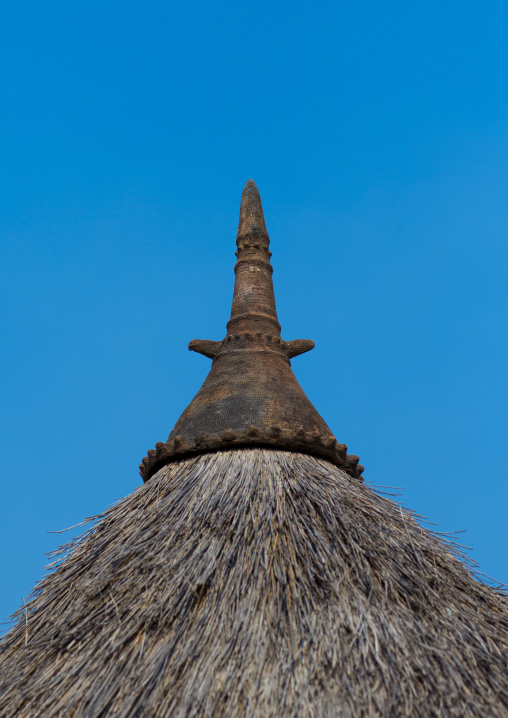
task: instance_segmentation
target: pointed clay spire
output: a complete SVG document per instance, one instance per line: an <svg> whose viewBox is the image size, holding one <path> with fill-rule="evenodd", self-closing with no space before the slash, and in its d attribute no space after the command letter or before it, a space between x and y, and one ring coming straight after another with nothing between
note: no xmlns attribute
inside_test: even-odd
<svg viewBox="0 0 508 718"><path fill-rule="evenodd" d="M156 450L150 450L140 466L140 472L145 482L165 463L180 456L221 449L259 445L314 454L329 459L355 477L359 477L364 468L358 465L358 457L346 454L346 446L337 442L330 430L304 393L291 370L290 359L314 348L314 342L310 340L282 341L277 315L272 280L271 252L259 192L254 182L249 179L243 190L240 209L235 270L236 275L231 314L225 339L221 341L197 340L190 341L189 348L212 359L212 367L202 387L182 415L165 443L158 443Z"/></svg>
<svg viewBox="0 0 508 718"><path fill-rule="evenodd" d="M272 278L273 269L270 262L269 237L266 228L259 192L253 180L248 180L242 194L239 223L236 243L238 248L236 252L237 262L234 269L236 277L234 289L231 317L227 325L227 338L222 342L203 340L192 340L188 348L211 358L232 351L238 351L238 344L230 345L233 337L243 338L242 350L267 350L265 337L270 337L270 350L279 352L285 358L291 358L315 348L313 340L280 341L280 326L277 316Z"/></svg>

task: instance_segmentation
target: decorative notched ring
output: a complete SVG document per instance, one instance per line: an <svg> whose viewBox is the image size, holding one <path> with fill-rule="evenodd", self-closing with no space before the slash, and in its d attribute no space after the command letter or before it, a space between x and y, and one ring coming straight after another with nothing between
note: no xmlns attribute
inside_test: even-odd
<svg viewBox="0 0 508 718"><path fill-rule="evenodd" d="M329 460L357 480L363 481L362 474L364 467L360 465L358 456L347 454L347 446L336 441L333 436L322 437L315 433L310 434L301 430L295 434L294 430L284 430L276 426L263 431L252 424L242 433L228 429L217 435L203 434L190 441L185 440L182 436L178 435L168 442L158 442L155 449L150 449L140 465L140 475L146 483L158 470L171 461L187 456L213 451L256 446L299 452L315 455Z"/></svg>

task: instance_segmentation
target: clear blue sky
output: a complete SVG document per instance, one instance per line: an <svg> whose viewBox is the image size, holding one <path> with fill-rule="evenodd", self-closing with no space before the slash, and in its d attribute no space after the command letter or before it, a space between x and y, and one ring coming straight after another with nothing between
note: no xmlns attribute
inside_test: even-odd
<svg viewBox="0 0 508 718"><path fill-rule="evenodd" d="M204 378L210 361L186 350L190 338L223 338L233 290L234 244L241 191L249 176L259 185L272 244L275 288L284 339L313 338L317 349L292 362L300 383L338 438L360 456L368 482L403 487L402 503L429 517L443 531L468 530L460 535L485 573L508 583L507 387L508 159L507 3L448 0L332 2L328 0L237 2L39 2L21 1L4 5L0 17L0 198L2 389L0 433L2 464L0 617L6 617L20 605L44 570L44 554L66 538L46 532L62 529L99 512L140 485L137 466L149 447L165 438Z"/></svg>

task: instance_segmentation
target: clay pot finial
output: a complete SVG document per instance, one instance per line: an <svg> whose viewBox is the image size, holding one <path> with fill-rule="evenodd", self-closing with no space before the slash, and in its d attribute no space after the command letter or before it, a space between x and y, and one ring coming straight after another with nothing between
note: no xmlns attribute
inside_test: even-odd
<svg viewBox="0 0 508 718"><path fill-rule="evenodd" d="M188 348L212 359L212 367L202 387L177 422L167 441L159 444L144 460L140 468L145 481L165 463L180 456L229 448L257 445L309 453L328 458L357 478L364 468L358 465L358 457L346 455L346 446L338 443L328 427L299 385L292 371L289 360L314 348L314 342L306 339L283 341L276 311L269 246L269 242L259 192L253 180L248 180L242 194L237 240L234 292L230 319L227 324L227 335L222 341L192 340Z"/></svg>

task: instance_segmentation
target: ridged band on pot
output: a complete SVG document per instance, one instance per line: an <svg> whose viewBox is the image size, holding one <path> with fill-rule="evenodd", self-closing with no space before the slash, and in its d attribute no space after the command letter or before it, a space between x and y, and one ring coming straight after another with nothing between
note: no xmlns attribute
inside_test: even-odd
<svg viewBox="0 0 508 718"><path fill-rule="evenodd" d="M140 465L140 474L148 479L171 460L196 454L225 449L249 447L249 446L270 447L310 454L326 458L353 477L363 481L362 474L364 467L360 465L358 456L347 454L347 445L339 444L334 438L324 439L318 434L306 434L302 431L295 434L293 430L282 430L278 427L272 427L266 431L261 431L252 424L242 433L237 433L232 430L226 430L220 435L202 434L192 441L186 441L180 434L167 442L158 442L155 449L150 449Z"/></svg>
<svg viewBox="0 0 508 718"><path fill-rule="evenodd" d="M287 341L281 340L273 287L268 235L258 190L254 182L249 179L242 194L237 242L233 303L226 336L222 341L192 340L188 348L213 359L211 369L201 388L176 424L167 441L158 443L155 450L150 450L140 466L140 474L146 482L161 466L174 459L187 455L223 449L253 446L264 446L313 454L330 460L355 478L359 478L364 468L358 464L358 457L346 454L346 446L337 442L331 431L303 391L291 369L290 359L314 348L314 342L306 339Z"/></svg>

